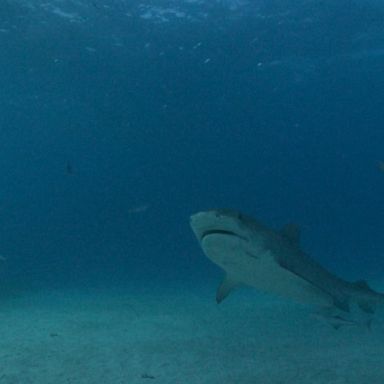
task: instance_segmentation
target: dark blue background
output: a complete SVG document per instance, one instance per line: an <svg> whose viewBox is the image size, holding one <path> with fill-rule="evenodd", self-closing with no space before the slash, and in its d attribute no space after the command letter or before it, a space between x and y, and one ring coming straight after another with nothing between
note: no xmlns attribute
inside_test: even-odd
<svg viewBox="0 0 384 384"><path fill-rule="evenodd" d="M383 209L384 175L377 164L384 159L384 41L384 5L359 1L225 3L180 3L195 19L171 17L167 22L140 17L143 4L122 1L110 3L86 0L78 10L73 2L60 3L64 10L77 15L76 21L56 14L48 7L28 7L26 2L3 2L0 6L0 88L0 253L9 259L2 267L2 278L52 284L125 280L169 282L188 279L202 281L219 273L203 255L189 228L189 214L213 207L232 207L254 216L276 228L291 221L301 224L303 248L344 277L382 277L384 273ZM175 7L175 2L151 2L155 6Z"/></svg>

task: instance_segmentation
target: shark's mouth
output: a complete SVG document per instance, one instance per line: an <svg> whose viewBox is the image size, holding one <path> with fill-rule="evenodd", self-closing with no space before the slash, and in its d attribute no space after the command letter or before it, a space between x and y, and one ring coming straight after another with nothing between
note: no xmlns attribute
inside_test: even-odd
<svg viewBox="0 0 384 384"><path fill-rule="evenodd" d="M212 235L223 235L236 237L245 241L247 241L249 240L245 237L241 236L234 232L229 230L212 229L204 232L203 233L200 239L200 241L203 241L205 237Z"/></svg>

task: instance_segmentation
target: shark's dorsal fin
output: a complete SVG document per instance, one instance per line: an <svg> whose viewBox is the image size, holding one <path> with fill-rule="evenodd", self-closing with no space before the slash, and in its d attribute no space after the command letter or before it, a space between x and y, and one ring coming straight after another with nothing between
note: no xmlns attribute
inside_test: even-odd
<svg viewBox="0 0 384 384"><path fill-rule="evenodd" d="M238 284L238 282L233 279L227 275L226 275L222 282L219 286L217 290L216 297L216 301L217 303L221 303L230 293Z"/></svg>
<svg viewBox="0 0 384 384"><path fill-rule="evenodd" d="M372 291L371 287L368 284L365 280L358 280L353 283L355 287L366 290Z"/></svg>
<svg viewBox="0 0 384 384"><path fill-rule="evenodd" d="M300 231L299 226L293 223L291 223L286 225L280 230L280 234L285 238L289 240L292 244L299 245L300 241Z"/></svg>

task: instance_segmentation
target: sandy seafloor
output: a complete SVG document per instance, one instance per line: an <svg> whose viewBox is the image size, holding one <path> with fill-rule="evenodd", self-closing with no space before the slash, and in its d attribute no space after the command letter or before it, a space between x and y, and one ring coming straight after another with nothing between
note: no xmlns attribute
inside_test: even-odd
<svg viewBox="0 0 384 384"><path fill-rule="evenodd" d="M234 383L243 384L274 383L327 383L331 384L356 383L384 384L384 316L379 313L371 329L347 327L337 331L311 317L307 308L250 290L236 291L220 305L215 304L215 282L210 283L203 287L197 287L192 284L176 284L169 288L154 285L145 287L142 282L124 288L44 289L3 294L0 315L0 384L83 384L87 383L124 384L148 383L171 384L213 384Z"/></svg>

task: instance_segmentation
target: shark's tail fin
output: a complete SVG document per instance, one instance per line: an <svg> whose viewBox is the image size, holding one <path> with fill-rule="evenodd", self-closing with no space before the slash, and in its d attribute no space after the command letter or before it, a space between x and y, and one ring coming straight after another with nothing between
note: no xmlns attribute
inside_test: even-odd
<svg viewBox="0 0 384 384"><path fill-rule="evenodd" d="M353 283L353 286L359 290L362 294L357 301L359 308L364 312L368 314L375 314L377 304L381 303L384 304L384 294L378 292L371 288L365 280L360 280Z"/></svg>

